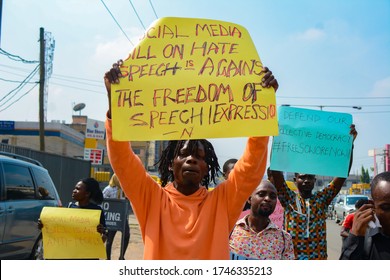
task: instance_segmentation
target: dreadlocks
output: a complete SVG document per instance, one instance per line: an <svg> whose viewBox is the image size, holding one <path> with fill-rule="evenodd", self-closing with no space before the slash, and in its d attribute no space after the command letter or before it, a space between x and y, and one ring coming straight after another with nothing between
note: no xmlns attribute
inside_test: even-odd
<svg viewBox="0 0 390 280"><path fill-rule="evenodd" d="M177 140L173 141L169 141L168 145L162 152L161 158L156 164L161 175L161 184L164 188L169 181L174 181L174 177L173 173L170 169L173 165L173 161L179 154L180 150L183 146L186 141L182 140L178 141ZM207 165L209 171L202 181L201 184L207 188L211 181L216 183L215 179L220 169L217 156L211 143L204 139L199 140L190 140L188 144L188 148L191 152L191 154L196 154L200 143L203 145L205 150L205 161Z"/></svg>

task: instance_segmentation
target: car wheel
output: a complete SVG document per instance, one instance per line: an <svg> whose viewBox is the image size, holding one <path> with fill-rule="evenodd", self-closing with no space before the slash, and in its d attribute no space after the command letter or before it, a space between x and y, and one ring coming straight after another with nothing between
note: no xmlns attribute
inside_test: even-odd
<svg viewBox="0 0 390 280"><path fill-rule="evenodd" d="M35 244L31 254L30 259L35 260L43 260L43 243L42 236L41 234Z"/></svg>

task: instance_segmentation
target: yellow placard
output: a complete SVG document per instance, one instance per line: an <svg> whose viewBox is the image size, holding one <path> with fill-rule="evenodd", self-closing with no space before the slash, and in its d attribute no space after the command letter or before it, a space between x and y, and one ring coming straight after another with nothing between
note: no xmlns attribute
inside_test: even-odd
<svg viewBox="0 0 390 280"><path fill-rule="evenodd" d="M183 18L161 18L153 23L147 30L138 44L129 55L121 69L123 76L119 84L113 84L111 97L113 126L113 139L118 140L165 140L278 135L274 88L262 88L263 66L248 32L244 27L233 23L205 19Z"/></svg>
<svg viewBox="0 0 390 280"><path fill-rule="evenodd" d="M103 241L101 236L97 231L97 226L100 222L100 210L96 210L72 208L44 207L41 213L40 218L44 226L42 227L44 255L44 259L106 259L106 253Z"/></svg>
<svg viewBox="0 0 390 280"><path fill-rule="evenodd" d="M99 139L91 138L85 138L85 143L84 147L87 148L91 149L95 149L97 148L98 140Z"/></svg>

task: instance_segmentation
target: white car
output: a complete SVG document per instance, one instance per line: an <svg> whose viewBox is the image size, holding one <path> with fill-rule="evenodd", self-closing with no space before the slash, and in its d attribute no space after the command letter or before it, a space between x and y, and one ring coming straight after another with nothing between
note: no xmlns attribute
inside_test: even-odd
<svg viewBox="0 0 390 280"><path fill-rule="evenodd" d="M334 214L336 223L343 221L348 214L354 212L355 210L355 204L358 200L363 199L368 200L369 198L368 196L364 195L339 195L334 205Z"/></svg>

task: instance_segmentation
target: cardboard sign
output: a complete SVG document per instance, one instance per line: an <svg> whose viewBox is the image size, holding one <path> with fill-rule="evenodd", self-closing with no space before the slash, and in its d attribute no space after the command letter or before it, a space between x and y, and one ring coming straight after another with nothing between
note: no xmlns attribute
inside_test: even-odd
<svg viewBox="0 0 390 280"><path fill-rule="evenodd" d="M106 253L104 244L101 236L97 231L97 226L100 222L100 210L70 208L48 207L43 207L40 218L44 226L42 229L44 254L44 259L90 259L95 258L106 259Z"/></svg>
<svg viewBox="0 0 390 280"><path fill-rule="evenodd" d="M290 107L284 106L278 107L279 123L279 136L274 137L271 152L271 169L288 172L295 172L318 175L340 177L344 178L348 177L348 172L352 147L353 137L349 134L352 121L352 117L350 114L329 112Z"/></svg>
<svg viewBox="0 0 390 280"><path fill-rule="evenodd" d="M213 20L186 18L161 18L150 26L143 37L124 62L121 71L124 76L118 84L112 84L111 95L113 138L120 141L131 140L143 141L148 140L167 140L277 135L277 121L274 88L262 88L263 66L249 34L245 28L237 24Z"/></svg>

